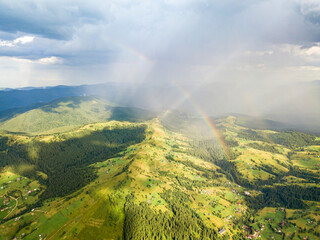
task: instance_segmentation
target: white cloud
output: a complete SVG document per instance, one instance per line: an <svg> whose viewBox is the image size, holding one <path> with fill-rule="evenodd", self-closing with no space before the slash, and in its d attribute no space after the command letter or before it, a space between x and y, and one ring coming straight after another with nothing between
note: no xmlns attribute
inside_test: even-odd
<svg viewBox="0 0 320 240"><path fill-rule="evenodd" d="M63 59L53 56L50 57L42 58L36 61L37 62L41 64L59 64L63 63Z"/></svg>
<svg viewBox="0 0 320 240"><path fill-rule="evenodd" d="M4 41L0 40L0 47L14 47L15 45L10 41Z"/></svg>
<svg viewBox="0 0 320 240"><path fill-rule="evenodd" d="M12 41L8 41L0 40L0 46L5 47L15 47L19 45L23 45L31 42L36 38L32 36L24 36L22 37L16 38L16 39Z"/></svg>
<svg viewBox="0 0 320 240"><path fill-rule="evenodd" d="M320 56L320 46L314 46L312 47L311 47L307 49L302 49L302 53L309 56L315 55Z"/></svg>
<svg viewBox="0 0 320 240"><path fill-rule="evenodd" d="M29 43L33 41L35 37L31 36L24 36L19 38L18 38L13 41L14 44L24 44Z"/></svg>
<svg viewBox="0 0 320 240"><path fill-rule="evenodd" d="M300 4L302 13L306 14L318 12L320 11L320 4L319 0L299 0L298 3Z"/></svg>
<svg viewBox="0 0 320 240"><path fill-rule="evenodd" d="M289 54L293 56L310 57L316 58L320 57L320 43L317 43L310 47L305 47L301 45L285 44L280 46L279 49L281 51Z"/></svg>

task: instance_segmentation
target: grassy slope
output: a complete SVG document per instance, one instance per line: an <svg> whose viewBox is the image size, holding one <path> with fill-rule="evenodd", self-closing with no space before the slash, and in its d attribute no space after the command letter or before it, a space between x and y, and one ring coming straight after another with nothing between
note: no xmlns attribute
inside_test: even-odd
<svg viewBox="0 0 320 240"><path fill-rule="evenodd" d="M194 168L185 166L183 162L187 160L191 161L195 164L211 169L218 169L215 165L182 153L171 146L179 144L182 149L185 145L185 138L181 135L166 131L157 121L150 121L149 124L147 140L129 148L124 152L124 156L96 164L98 171L99 178L77 193L70 200L57 199L51 202L47 202L39 211L26 213L23 219L31 219L34 223L14 234L19 237L23 233L28 234L28 240L41 234L49 239L60 239L63 234L70 240L77 235L77 239L86 239L94 237L98 239L108 239L122 237L124 195L135 191L138 202L147 201L152 209L170 212L165 201L158 195L167 189L173 189L176 185L182 191L188 194L192 200L192 205L207 225L216 228L223 227L225 217L229 214L233 214L236 206L235 197L229 186L207 189L208 194L204 194L200 191L191 191L182 186L174 176L181 175L191 180L206 181L206 179L199 177L202 173ZM16 221L12 220L3 225L7 232L7 236L12 236L14 232L25 220ZM164 156L168 154L173 155L176 161L168 161ZM121 173L123 168L132 160L134 160L125 173ZM222 204L215 207L210 206L210 202L214 200ZM85 129L99 128L97 125L88 125ZM222 175L220 179L212 180L218 182L227 181ZM218 217L211 213L215 211L222 216ZM168 175L159 174L166 171ZM71 135L78 134L71 131ZM50 141L49 136L46 141ZM241 202L241 197L237 200ZM201 207L203 205L208 207Z"/></svg>
<svg viewBox="0 0 320 240"><path fill-rule="evenodd" d="M234 161L238 169L243 175L244 177L253 182L256 180L261 179L265 180L267 179L274 178L279 174L284 174L288 172L291 167L297 166L309 170L319 169L320 163L319 154L320 150L319 146L306 146L305 148L297 147L290 148L273 142L268 134L277 134L277 131L263 130L253 130L265 137L265 141L258 139L258 140L242 138L241 132L249 130L247 128L234 124L238 120L234 117L228 117L227 120L216 125L224 129L224 134L226 139L232 139L238 142L239 145L232 149L237 153L238 157ZM271 149L272 151L263 150L263 148L259 149L255 146L269 147L265 149ZM293 152L296 153L289 158L289 152Z"/></svg>
<svg viewBox="0 0 320 240"><path fill-rule="evenodd" d="M287 175L280 179L278 185L283 185L287 186L291 184L298 184L305 187L314 186L319 187L319 185L302 178L291 176L289 170L293 167L297 167L304 171L310 171L316 174L320 177L319 169L320 163L320 145L289 148L285 146L277 144L266 138L267 142L256 140L240 138L239 133L249 129L236 124L237 119L233 117L228 117L227 120L222 120L218 125L224 129L226 138L231 137L240 144L232 149L240 155L234 161L238 169L242 176L252 182L259 180L275 179L278 174ZM302 239L309 236L312 240L319 238L311 232L307 233L298 233L302 229L308 229L319 232L320 228L318 227L319 219L319 203L305 201L308 206L307 212L296 209L287 209L266 207L256 213L253 228L256 232L255 236L262 239L283 239L282 233L291 239ZM270 152L257 149L252 147L252 143L271 146L277 151L275 152ZM270 134L275 134L278 132L260 129L255 131L265 135ZM269 167L267 170L265 166ZM255 194L253 191L251 194Z"/></svg>
<svg viewBox="0 0 320 240"><path fill-rule="evenodd" d="M189 140L186 136L166 130L157 120L148 121L147 137L145 141L129 148L123 153L123 157L119 157L94 164L97 169L99 178L70 197L47 201L44 206L34 211L30 211L23 215L23 219L9 221L0 226L2 235L0 239L8 239L26 233L25 239L34 239L40 234L48 239L122 239L124 215L123 208L125 201L125 197L128 193L135 192L137 202L147 202L152 209L173 214L167 204L159 195L166 190L176 188L188 195L191 201L190 205L207 225L217 229L224 227L228 230L225 235L230 237L239 232L247 233L243 230L231 226L234 218L240 218L245 215L248 210L244 199L244 190L250 191L254 196L257 192L246 189L231 182L222 174L217 178L210 180L203 177L203 172L185 164L187 160L198 166L214 170L220 169L215 165L192 156L184 152ZM261 166L268 165L276 173L284 173L288 171L289 166L298 164L306 169L310 167L301 155L306 156L311 152L319 155L319 146L312 146L299 151L294 155L292 160L287 157L289 149L277 144L267 143L275 146L281 153L271 153L249 147L248 144L254 142L261 144L263 142L243 139L237 136L237 133L246 128L235 125L233 117L220 121L219 126L224 129L226 138L231 137L241 143L233 149L241 154L234 161L239 171L249 180L253 182L260 178L266 179L275 177L273 173L263 170ZM307 214L299 214L299 210L287 210L286 220L281 209L267 208L257 212L253 225L254 230L260 228L262 224L266 225L261 233L263 239L269 239L272 235L276 239L281 239L281 233L274 232L285 218L286 224L282 231L289 235L301 228L314 228L314 220L318 221L319 208L310 203L310 208ZM65 134L70 137L81 134L86 131L95 131L109 124L119 124L127 125L131 123L111 123L91 124ZM195 187L190 191L176 176L205 183L212 183L211 187ZM283 184L289 184L293 181L302 182L306 180L293 177L288 177ZM44 141L51 141L55 136L39 137ZM20 141L28 141L26 137L15 137ZM7 175L1 175L1 181L7 181ZM166 159L167 154L173 157L174 161ZM312 161L320 161L312 156ZM12 174L8 169L6 174ZM124 166L128 166L124 172Z"/></svg>
<svg viewBox="0 0 320 240"><path fill-rule="evenodd" d="M29 108L5 112L1 116L4 121L0 125L0 129L2 129L13 132L25 132L31 134L50 134L69 130L81 125L97 122L103 122L109 120L130 121L134 122L149 119L154 115L143 109L119 107L114 104L100 98L94 97L68 97L66 98L59 99L47 104L39 106L37 105L31 109Z"/></svg>

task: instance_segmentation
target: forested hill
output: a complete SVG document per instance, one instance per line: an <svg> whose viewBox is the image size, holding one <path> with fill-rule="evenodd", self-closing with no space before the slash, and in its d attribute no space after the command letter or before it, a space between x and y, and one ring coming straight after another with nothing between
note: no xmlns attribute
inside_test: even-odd
<svg viewBox="0 0 320 240"><path fill-rule="evenodd" d="M112 121L90 124L66 132L34 136L1 132L0 143L0 230L0 239L38 239L40 234L43 239L123 239L127 240L154 239L181 240L188 239L205 240L250 239L275 240L290 239L320 239L319 219L320 207L320 138L314 135L296 131L277 131L248 128L238 125L236 117L232 116L215 120L215 126L220 136L219 142L203 120L184 114L174 114L161 119L154 119L140 123Z"/></svg>
<svg viewBox="0 0 320 240"><path fill-rule="evenodd" d="M8 89L0 91L0 100L1 104L0 107L0 111L16 108L26 107L34 104L43 102L46 103L62 97L75 96L81 96L85 94L86 90L85 86L54 86L56 87L38 88L34 88L12 89Z"/></svg>
<svg viewBox="0 0 320 240"><path fill-rule="evenodd" d="M101 98L91 96L89 97L67 97L55 100L47 104L38 104L27 107L0 112L0 116L2 120L0 123L0 129L1 129L13 132L23 132L33 134L58 132L82 125L95 122L103 122L111 120L126 121L136 122L137 121L144 121L153 118L155 115L149 111L137 108L121 107L107 101Z"/></svg>

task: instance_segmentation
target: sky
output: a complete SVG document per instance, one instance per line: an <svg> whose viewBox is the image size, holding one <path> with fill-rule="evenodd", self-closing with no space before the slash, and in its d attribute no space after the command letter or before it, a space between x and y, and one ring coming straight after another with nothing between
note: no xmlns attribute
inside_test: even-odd
<svg viewBox="0 0 320 240"><path fill-rule="evenodd" d="M169 83L198 85L224 81L275 83L302 82L320 80L320 0L226 0L222 1L210 0L122 0L112 1L58 0L54 1L38 0L1 0L0 5L0 88L15 88L29 86L76 85L109 82L120 82L165 84Z"/></svg>

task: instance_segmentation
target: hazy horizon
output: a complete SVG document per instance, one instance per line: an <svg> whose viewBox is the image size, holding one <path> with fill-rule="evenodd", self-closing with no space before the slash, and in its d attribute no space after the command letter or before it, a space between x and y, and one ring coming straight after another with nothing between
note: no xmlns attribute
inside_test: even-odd
<svg viewBox="0 0 320 240"><path fill-rule="evenodd" d="M214 115L232 112L261 116L269 116L273 119L316 125L320 122L320 99L319 95L320 63L320 3L315 0L270 0L220 1L172 0L150 1L142 0L135 2L124 0L115 2L93 1L14 1L0 1L0 88L42 87L61 85L75 86L114 83L117 87L119 95L117 99L126 98L122 101L132 102L138 106L148 108L180 108L195 111L200 109L210 115ZM111 92L97 87L100 95L107 95Z"/></svg>

